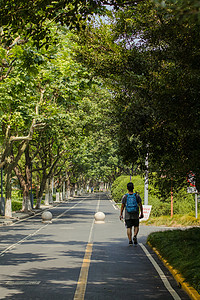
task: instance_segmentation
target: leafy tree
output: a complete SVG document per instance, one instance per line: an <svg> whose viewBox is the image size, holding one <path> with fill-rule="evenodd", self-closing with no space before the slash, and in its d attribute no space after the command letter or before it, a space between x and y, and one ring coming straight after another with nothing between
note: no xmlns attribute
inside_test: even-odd
<svg viewBox="0 0 200 300"><path fill-rule="evenodd" d="M154 0L154 3L157 4L159 10L160 9L163 14L164 10L168 19L169 15L169 12L174 14L172 15L176 17L177 21L181 22L186 20L193 23L199 23L199 17L200 11L199 4L198 0L191 0L187 1L177 0Z"/></svg>
<svg viewBox="0 0 200 300"><path fill-rule="evenodd" d="M109 101L110 93L103 88L103 86L98 84L94 81L88 90L85 91L85 96L77 104L76 109L70 112L71 118L76 125L73 132L74 139L71 143L70 154L70 173L73 174L73 182L79 184L80 182L85 186L88 181L99 182L103 181L106 182L110 182L118 164L118 159L114 143L109 135L112 119L108 119L112 112L109 109ZM113 159L111 156L112 153Z"/></svg>
<svg viewBox="0 0 200 300"><path fill-rule="evenodd" d="M8 77L2 82L0 87L1 101L1 117L0 115L1 129L0 135L1 141L1 161L0 166L4 168L6 188L5 186L6 196L6 215L10 216L11 212L11 188L10 183L12 171L17 165L21 157L32 138L35 129L45 125L40 122L36 122L37 113L34 112L40 97L39 91L33 88L34 86L33 82L30 82L30 74L28 74L21 69L21 65L18 66L9 78Z"/></svg>
<svg viewBox="0 0 200 300"><path fill-rule="evenodd" d="M23 154L26 150L33 136L35 128L47 126L54 114L53 105L53 101L58 105L67 105L68 109L82 96L78 89L82 86L89 85L91 80L90 76L86 76L80 80L75 81L70 79L66 76L62 76L63 69L70 69L70 65L62 62L63 66L54 65L49 63L56 48L50 47L53 41L58 44L59 40L56 36L58 27L52 31L53 24L64 24L68 26L83 27L83 22L88 15L101 10L105 10L105 4L112 5L124 5L124 1L101 1L98 3L95 1L49 1L44 3L43 1L31 1L28 6L23 0L14 1L4 1L0 7L1 17L1 46L0 51L1 67L0 72L1 88L0 92L2 96L1 105L2 109L1 118L2 129L1 134L1 167L4 167L6 180L6 207L8 207L6 214L10 215L11 192L10 183L10 179L13 169L17 172L19 177L23 175L19 170L19 162ZM28 185L30 185L28 172L23 178L27 177L27 181L23 180L27 198ZM58 78L62 77L60 83L55 80L55 74ZM30 158L25 161L30 165ZM43 114L38 115L41 110ZM46 53L43 47L46 46ZM68 95L66 104L66 95Z"/></svg>
<svg viewBox="0 0 200 300"><path fill-rule="evenodd" d="M94 72L102 77L113 91L114 100L112 101L117 122L117 134L121 151L125 161L143 162L148 151L152 169L168 175L181 178L185 178L187 172L192 169L196 174L196 178L199 183L200 168L198 159L199 121L198 87L199 81L199 60L198 56L199 42L199 25L187 19L183 20L181 24L177 24L177 19L172 10L162 10L149 1L143 1L137 5L119 10L109 24L89 25L88 31L81 36L82 48L77 54L77 58L92 68Z"/></svg>

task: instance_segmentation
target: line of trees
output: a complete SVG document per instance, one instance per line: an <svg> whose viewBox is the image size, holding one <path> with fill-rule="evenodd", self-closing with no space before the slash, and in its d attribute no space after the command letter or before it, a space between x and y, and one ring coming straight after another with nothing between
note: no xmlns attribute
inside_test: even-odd
<svg viewBox="0 0 200 300"><path fill-rule="evenodd" d="M11 179L15 173L23 191L23 210L30 210L30 200L29 195L32 171L34 185L38 186L37 199L37 207L39 207L47 182L53 178L61 182L64 172L68 181L85 183L89 180L110 181L128 164L143 171L145 158L148 152L151 169L159 176L179 184L190 170L196 174L196 184L200 183L199 140L200 129L199 118L199 10L197 1L166 0L124 1L120 0L100 1L66 1L42 1L6 0L0 7L1 18L0 23L0 121L1 125L0 136L0 147L1 155L0 166L4 171L6 205L5 216L11 216Z"/></svg>
<svg viewBox="0 0 200 300"><path fill-rule="evenodd" d="M80 182L84 185L91 180L109 182L116 172L116 168L118 160L114 144L109 136L104 134L104 127L110 123L105 121L108 116L104 105L111 96L100 81L96 81L86 68L74 60L73 53L76 44L70 41L70 27L76 29L83 25L89 13L97 9L96 3L77 1L49 1L44 3L40 1L33 1L28 4L24 1L5 1L0 8L1 16L0 75L0 121L1 125L0 138L1 159L0 166L4 173L5 191L5 217L12 217L11 183L13 176L17 177L23 193L23 211L29 211L31 207L29 194L32 182L37 189L37 201L36 208L39 208L45 189L51 179L57 182L57 189L62 184L64 176L69 186ZM106 141L106 149L102 150ZM99 159L99 151L103 152Z"/></svg>
<svg viewBox="0 0 200 300"><path fill-rule="evenodd" d="M5 189L5 213L7 217L11 216L11 180L13 176L17 177L23 193L23 211L31 210L30 196L31 180L37 191L37 199L36 208L39 208L44 192L50 181L57 182L57 190L63 183L63 177L70 187L80 183L85 187L90 182L111 182L118 166L118 158L115 145L104 128L109 125L109 112L106 106L111 96L100 81L96 81L85 67L73 60L73 49L77 46L68 41L71 33L65 28L59 30L59 42L55 45L49 45L48 50L38 49L30 42L23 46L19 45L15 47L18 57L9 76L2 81L0 90L1 100L1 167L4 171Z"/></svg>

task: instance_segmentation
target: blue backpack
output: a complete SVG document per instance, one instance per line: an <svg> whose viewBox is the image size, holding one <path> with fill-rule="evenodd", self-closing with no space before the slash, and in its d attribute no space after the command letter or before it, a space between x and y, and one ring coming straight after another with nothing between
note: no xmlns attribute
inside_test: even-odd
<svg viewBox="0 0 200 300"><path fill-rule="evenodd" d="M128 213L130 213L139 212L138 201L137 203L136 194L137 193L129 194L127 192L126 196L127 194L126 209Z"/></svg>

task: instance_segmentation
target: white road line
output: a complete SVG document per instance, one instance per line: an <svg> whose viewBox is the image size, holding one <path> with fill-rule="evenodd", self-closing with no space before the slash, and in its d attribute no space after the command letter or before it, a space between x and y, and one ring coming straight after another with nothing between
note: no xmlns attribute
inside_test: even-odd
<svg viewBox="0 0 200 300"><path fill-rule="evenodd" d="M96 211L97 213L99 211L100 203L101 199L100 201L100 196L99 194L99 199L97 204Z"/></svg>
<svg viewBox="0 0 200 300"><path fill-rule="evenodd" d="M0 256L2 256L9 251L16 247L16 246L21 244L30 237L31 237L38 233L41 229L45 228L48 224L44 225L34 232L28 235L16 243L11 245L4 250L0 252Z"/></svg>
<svg viewBox="0 0 200 300"><path fill-rule="evenodd" d="M113 200L109 200L116 211L117 209L118 211L118 207L116 207L115 202Z"/></svg>
<svg viewBox="0 0 200 300"><path fill-rule="evenodd" d="M27 220L35 217L36 216L41 214L41 212L40 212L38 213L37 213L31 216L27 217L23 219L17 220L19 221L14 222L8 226L13 226L19 223Z"/></svg>
<svg viewBox="0 0 200 300"><path fill-rule="evenodd" d="M10 226L13 226L19 223L30 219L35 217L36 216L41 214L41 212L40 212L38 213L37 213L31 216L17 221L12 223L13 224L8 225ZM58 205L52 207L46 208L45 207L44 212L45 210L57 208L59 205L60 204L62 204L62 202L60 203L58 203ZM88 198L88 195L87 195L85 196L84 197L84 198ZM66 212L65 210L64 214ZM81 202L84 200L80 201Z"/></svg>
<svg viewBox="0 0 200 300"><path fill-rule="evenodd" d="M118 208L113 204L112 204L115 210L118 210Z"/></svg>
<svg viewBox="0 0 200 300"><path fill-rule="evenodd" d="M74 208L79 204L85 200L82 200L80 201L73 206L69 208L62 213L60 215L53 219L53 221L59 219L61 217L69 211Z"/></svg>
<svg viewBox="0 0 200 300"><path fill-rule="evenodd" d="M166 288L175 300L181 300L181 299L174 289L173 289L165 275L159 266L151 255L146 248L142 243L139 243L139 244L145 253L148 258L151 262L159 275L164 284Z"/></svg>
<svg viewBox="0 0 200 300"><path fill-rule="evenodd" d="M49 224L49 223L42 226L37 230L30 234L24 237L24 238L17 242L7 247L7 248L0 252L0 256L2 256L9 251L16 247L16 246L21 244L26 240L31 237L35 235L41 230L49 225ZM84 201L82 200L80 201L73 206L64 211L63 213L58 216L54 219L52 220L56 220L72 209L78 205L80 203Z"/></svg>

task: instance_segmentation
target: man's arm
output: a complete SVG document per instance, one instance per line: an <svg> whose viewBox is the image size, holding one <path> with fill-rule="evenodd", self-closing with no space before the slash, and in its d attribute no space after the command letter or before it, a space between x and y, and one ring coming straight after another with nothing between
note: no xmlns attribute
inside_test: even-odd
<svg viewBox="0 0 200 300"><path fill-rule="evenodd" d="M139 205L140 211L140 218L139 216L140 219L144 217L143 212L143 207L141 202L137 205Z"/></svg>
<svg viewBox="0 0 200 300"><path fill-rule="evenodd" d="M122 202L120 215L120 220L123 219L123 211L125 206Z"/></svg>

